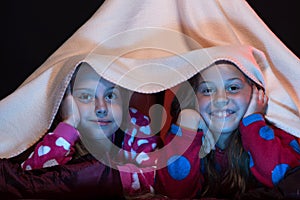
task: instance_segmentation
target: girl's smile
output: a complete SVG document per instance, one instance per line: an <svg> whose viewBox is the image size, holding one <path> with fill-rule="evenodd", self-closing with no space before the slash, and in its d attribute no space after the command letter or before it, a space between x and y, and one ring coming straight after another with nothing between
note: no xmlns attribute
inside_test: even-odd
<svg viewBox="0 0 300 200"><path fill-rule="evenodd" d="M74 83L73 92L74 97L80 112L80 122L78 128L82 137L84 133L87 137L95 137L97 138L107 136L105 137L110 138L119 128L122 122L123 116L123 103L121 95L121 89L117 87L112 83L100 77L91 67L83 65L79 70Z"/></svg>
<svg viewBox="0 0 300 200"><path fill-rule="evenodd" d="M99 120L95 122L100 126L102 127L100 128L104 128L104 126L108 126L111 122L112 124L112 121L106 120L107 121L103 120Z"/></svg>
<svg viewBox="0 0 300 200"><path fill-rule="evenodd" d="M218 136L217 138L222 134L230 134L237 129L240 121L243 117L248 107L251 98L252 90L250 83L241 71L233 65L228 63L221 63L223 64L214 65L204 70L200 73L199 84L197 95L199 106L199 112L212 133Z"/></svg>
<svg viewBox="0 0 300 200"><path fill-rule="evenodd" d="M215 118L226 118L233 115L235 112L231 110L227 109L225 110L215 110L210 112L210 115Z"/></svg>

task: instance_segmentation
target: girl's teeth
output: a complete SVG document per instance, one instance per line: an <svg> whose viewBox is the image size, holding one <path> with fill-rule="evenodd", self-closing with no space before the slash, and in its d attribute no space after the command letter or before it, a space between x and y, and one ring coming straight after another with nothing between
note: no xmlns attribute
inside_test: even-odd
<svg viewBox="0 0 300 200"><path fill-rule="evenodd" d="M219 117L225 117L229 114L225 111L221 111L223 112L216 112L215 115Z"/></svg>

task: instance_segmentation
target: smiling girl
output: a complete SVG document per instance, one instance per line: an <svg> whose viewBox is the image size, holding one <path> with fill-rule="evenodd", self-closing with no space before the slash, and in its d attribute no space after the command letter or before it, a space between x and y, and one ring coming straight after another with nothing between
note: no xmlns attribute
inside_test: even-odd
<svg viewBox="0 0 300 200"><path fill-rule="evenodd" d="M300 165L300 156L299 145L295 137L269 123L264 116L267 105L268 99L265 93L263 77L257 64L253 62L246 66L239 65L224 58L203 69L200 73L189 80L194 87L196 93L195 98L199 101L194 105L195 111L191 106L186 109L174 111L179 114L177 118L177 123L172 125L169 133L166 137L166 145L172 142L174 138L181 138L182 142L177 144L173 154L167 162L168 166L158 171L157 182L157 189L162 193L172 198L191 198L208 197L232 199L239 198L248 191L260 186L273 187L283 178L287 170ZM192 140L183 155L176 155L177 146L188 144L187 139ZM178 105L173 108L181 108ZM174 99L175 105L178 100Z"/></svg>
<svg viewBox="0 0 300 200"><path fill-rule="evenodd" d="M151 135L150 124L150 119L135 108L128 106L128 100L130 92L102 78L88 65L83 63L74 74L63 100L59 115L52 131L43 138L35 147L29 158L22 163L22 168L28 170L55 166L65 164L75 158L79 158L88 154L92 154L96 159L111 167L116 169L121 166L128 164L135 165L141 165L148 161L142 155L148 152L155 150L160 141L159 136L155 136ZM139 194L140 190L148 192L151 190L145 184L143 189L136 189L134 194ZM120 171L121 177L129 175ZM140 178L142 178L142 174L139 174Z"/></svg>

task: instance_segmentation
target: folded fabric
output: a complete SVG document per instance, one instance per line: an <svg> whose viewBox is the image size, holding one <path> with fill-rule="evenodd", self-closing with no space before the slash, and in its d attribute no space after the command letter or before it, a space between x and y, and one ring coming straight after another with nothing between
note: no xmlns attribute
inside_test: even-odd
<svg viewBox="0 0 300 200"><path fill-rule="evenodd" d="M105 2L89 20L81 27L34 72L21 84L19 88L0 102L0 136L2 140L0 147L0 158L7 158L16 156L31 146L45 134L51 125L62 99L65 90L75 69L80 63L85 62L92 66L96 72L108 80L128 89L138 92L147 94L159 92L173 87L186 80L217 60L222 59L229 59L241 66L245 66L254 61L260 66L266 79L266 87L270 100L267 114L267 118L277 126L296 136L300 137L300 120L299 116L300 98L300 61L270 30L247 3L243 0L217 0L205 1L191 0L187 1L173 0L141 0L124 1L113 0Z"/></svg>

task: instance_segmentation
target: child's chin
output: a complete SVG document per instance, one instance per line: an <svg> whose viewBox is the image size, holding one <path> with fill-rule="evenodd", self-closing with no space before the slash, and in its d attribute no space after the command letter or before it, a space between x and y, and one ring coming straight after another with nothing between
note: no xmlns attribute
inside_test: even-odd
<svg viewBox="0 0 300 200"><path fill-rule="evenodd" d="M231 134L238 128L236 126L232 126L230 127L224 127L222 131L222 134Z"/></svg>

